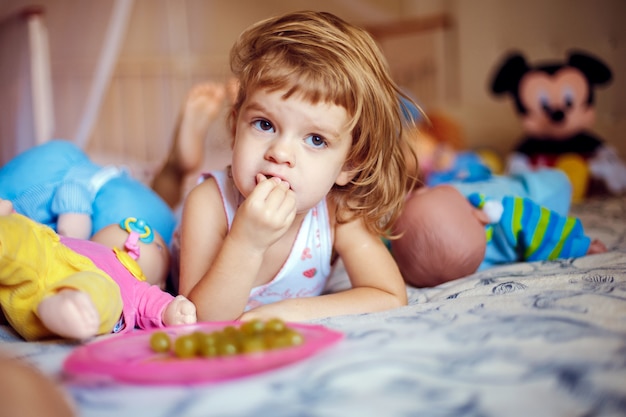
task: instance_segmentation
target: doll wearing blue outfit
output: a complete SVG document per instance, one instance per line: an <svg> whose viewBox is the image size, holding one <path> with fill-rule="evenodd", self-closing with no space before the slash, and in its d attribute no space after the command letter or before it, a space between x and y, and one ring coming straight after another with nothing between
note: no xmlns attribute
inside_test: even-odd
<svg viewBox="0 0 626 417"><path fill-rule="evenodd" d="M477 270L483 270L493 266L520 261L534 261L581 257L589 252L592 242L591 238L585 235L581 221L575 217L562 216L555 212L537 204L528 198L512 196L505 196L501 200L493 199L489 200L483 194L475 193L469 196L468 200L474 207L482 210L487 216L489 222L485 227L486 247L484 257Z"/></svg>
<svg viewBox="0 0 626 417"><path fill-rule="evenodd" d="M49 226L62 235L77 238L88 238L104 227L114 224L127 217L139 217L145 219L168 243L175 225L175 218L170 208L156 193L121 169L113 166L102 167L92 162L84 152L70 141L54 140L30 149L18 155L0 169L0 198L11 201L16 212Z"/></svg>
<svg viewBox="0 0 626 417"><path fill-rule="evenodd" d="M394 233L402 234L400 238L391 242L391 250L406 282L417 287L429 287L466 276L478 271L497 265L523 261L533 261L580 257L585 255L606 252L604 244L585 235L581 221L558 212L525 196L497 196L489 200L483 193L471 192L467 195L450 183L413 191L408 197L402 214L394 225ZM570 203L567 199L559 204L552 192L542 196L545 200L564 207ZM567 187L560 193L566 197L572 194ZM489 184L474 184L474 189L480 188ZM555 189L553 193L558 194L560 189ZM509 177L508 182L516 180Z"/></svg>

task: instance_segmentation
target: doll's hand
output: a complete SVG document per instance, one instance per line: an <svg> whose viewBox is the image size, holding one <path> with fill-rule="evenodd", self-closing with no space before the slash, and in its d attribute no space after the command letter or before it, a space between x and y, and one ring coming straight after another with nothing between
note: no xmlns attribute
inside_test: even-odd
<svg viewBox="0 0 626 417"><path fill-rule="evenodd" d="M604 244L604 243L597 239L594 239L591 243L589 248L587 252L588 255L595 254L604 253L608 250Z"/></svg>
<svg viewBox="0 0 626 417"><path fill-rule="evenodd" d="M8 215L12 213L13 211L13 207L12 202L8 200L0 199L0 215Z"/></svg>
<svg viewBox="0 0 626 417"><path fill-rule="evenodd" d="M167 326L186 324L193 324L197 322L196 308L194 304L185 297L181 295L177 295L163 311L162 318L163 324Z"/></svg>
<svg viewBox="0 0 626 417"><path fill-rule="evenodd" d="M65 338L74 339L85 339L97 335L100 324L100 319L99 314L94 304L88 294L72 289L63 289L57 293L43 299L38 306L37 310L37 314L43 324L48 330L57 335Z"/></svg>
<svg viewBox="0 0 626 417"><path fill-rule="evenodd" d="M87 239L91 236L92 226L92 220L90 214L78 213L64 213L59 215L57 223L57 233L63 236L82 239Z"/></svg>
<svg viewBox="0 0 626 417"><path fill-rule="evenodd" d="M268 178L258 173L256 187L237 211L230 234L237 239L243 239L259 249L264 250L282 237L294 221L296 213L296 201L295 196L288 183L277 178Z"/></svg>

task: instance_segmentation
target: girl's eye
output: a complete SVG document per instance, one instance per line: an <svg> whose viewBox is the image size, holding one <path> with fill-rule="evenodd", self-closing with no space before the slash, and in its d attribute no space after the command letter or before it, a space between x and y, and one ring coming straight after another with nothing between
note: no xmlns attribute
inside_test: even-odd
<svg viewBox="0 0 626 417"><path fill-rule="evenodd" d="M274 130L273 126L269 121L262 119L253 122L253 126L259 130L266 132L268 131L272 131Z"/></svg>
<svg viewBox="0 0 626 417"><path fill-rule="evenodd" d="M326 142L325 139L320 136L316 135L311 135L305 138L305 142L315 148L319 148L324 147L326 146Z"/></svg>

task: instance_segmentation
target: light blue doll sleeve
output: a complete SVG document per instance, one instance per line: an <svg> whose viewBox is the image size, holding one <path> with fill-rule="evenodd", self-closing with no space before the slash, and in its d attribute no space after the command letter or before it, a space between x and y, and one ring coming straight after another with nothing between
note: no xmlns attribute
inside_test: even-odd
<svg viewBox="0 0 626 417"><path fill-rule="evenodd" d="M97 193L104 183L98 180L102 173L108 172L108 168L96 165L87 160L82 163L74 165L68 169L61 183L59 184L51 202L51 208L53 212L57 214L68 213L80 213L92 215L93 213L92 207ZM115 175L119 175L119 170L116 170Z"/></svg>
<svg viewBox="0 0 626 417"><path fill-rule="evenodd" d="M51 210L58 215L65 213L69 213L92 214L92 207L93 197L89 189L82 184L78 183L62 183L57 189L51 201Z"/></svg>
<svg viewBox="0 0 626 417"><path fill-rule="evenodd" d="M562 171L554 169L544 169L542 170L525 172L516 175L500 176L495 175L488 179L482 181L468 182L458 182L454 181L449 184L453 186L466 196L476 193L480 193L494 199L501 199L507 196L514 196L528 198L538 204L556 212L565 217L569 212L572 194L572 187L567 177Z"/></svg>

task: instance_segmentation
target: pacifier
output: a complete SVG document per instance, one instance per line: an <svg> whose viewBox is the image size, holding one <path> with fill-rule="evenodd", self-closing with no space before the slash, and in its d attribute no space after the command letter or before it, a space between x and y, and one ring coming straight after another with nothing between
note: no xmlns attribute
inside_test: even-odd
<svg viewBox="0 0 626 417"><path fill-rule="evenodd" d="M129 233L129 235L125 242L124 248L134 260L138 259L140 254L140 250L138 242L140 241L147 244L151 243L154 239L154 234L152 229L144 220L133 217L127 217L120 222L120 227Z"/></svg>

